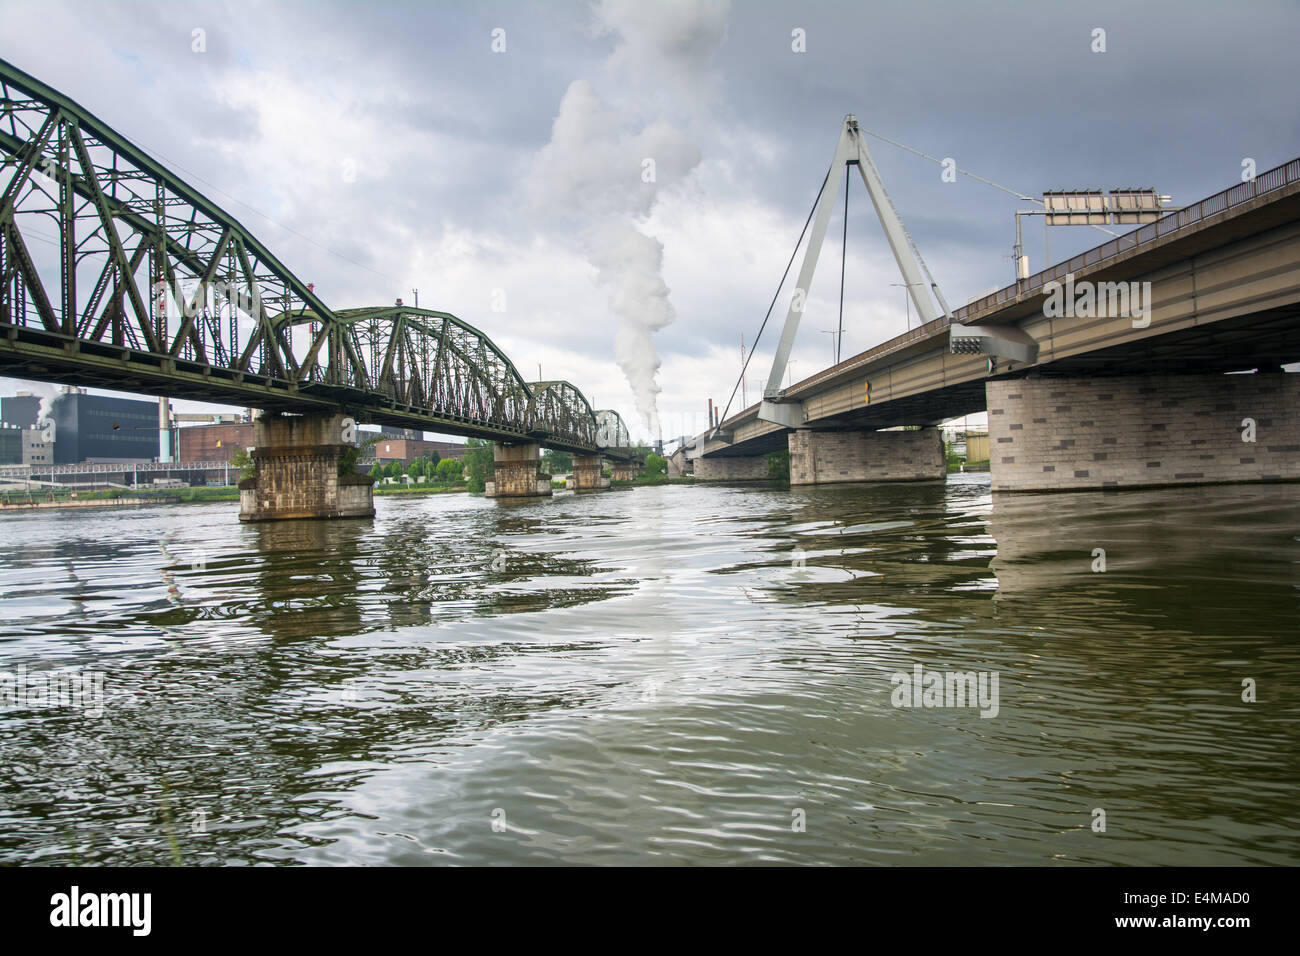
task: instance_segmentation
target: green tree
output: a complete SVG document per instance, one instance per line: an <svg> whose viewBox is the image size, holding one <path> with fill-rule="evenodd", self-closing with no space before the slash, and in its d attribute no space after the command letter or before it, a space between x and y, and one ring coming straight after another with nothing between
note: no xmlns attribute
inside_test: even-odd
<svg viewBox="0 0 1300 956"><path fill-rule="evenodd" d="M238 448L232 458L232 464L236 469L240 479L254 478L256 469L254 461L246 448Z"/></svg>
<svg viewBox="0 0 1300 956"><path fill-rule="evenodd" d="M425 471L425 464L423 459L415 459L409 465L406 473L410 476L416 478L424 477Z"/></svg>
<svg viewBox="0 0 1300 956"><path fill-rule="evenodd" d="M380 437L376 435L372 437L365 438L355 445L345 447L340 456L338 467L339 476L350 474L356 471L358 463L364 451L373 447Z"/></svg>
<svg viewBox="0 0 1300 956"><path fill-rule="evenodd" d="M372 479L373 479L377 482L384 477L384 470L382 465L377 461L373 464L369 473Z"/></svg>
<svg viewBox="0 0 1300 956"><path fill-rule="evenodd" d="M463 466L458 460L449 458L440 460L435 470L436 480L443 484L454 484L463 480Z"/></svg>
<svg viewBox="0 0 1300 956"><path fill-rule="evenodd" d="M403 473L402 465L400 461L392 461L385 469L385 473L386 477L395 478L399 478Z"/></svg>
<svg viewBox="0 0 1300 956"><path fill-rule="evenodd" d="M646 476L657 476L666 475L667 471L667 461L664 457L652 452L646 456L642 473Z"/></svg>
<svg viewBox="0 0 1300 956"><path fill-rule="evenodd" d="M788 482L790 474L789 450L782 450L775 452L769 453L767 457L768 461L768 475L769 479Z"/></svg>
<svg viewBox="0 0 1300 956"><path fill-rule="evenodd" d="M485 482L492 477L492 471L494 456L493 443L475 438L467 438L463 462L465 471L468 476L467 482L468 490L479 494L485 490Z"/></svg>
<svg viewBox="0 0 1300 956"><path fill-rule="evenodd" d="M573 455L567 452L545 449L542 456L542 468L552 475L568 473L572 471L573 463Z"/></svg>

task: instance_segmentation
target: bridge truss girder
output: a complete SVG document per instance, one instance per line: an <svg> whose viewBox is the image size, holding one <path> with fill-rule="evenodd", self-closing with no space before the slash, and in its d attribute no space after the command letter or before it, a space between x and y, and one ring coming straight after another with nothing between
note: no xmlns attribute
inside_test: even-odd
<svg viewBox="0 0 1300 956"><path fill-rule="evenodd" d="M360 419L503 441L544 439L552 447L585 453L599 452L596 418L581 391L567 382L529 386L501 350L483 333L448 313L397 306L334 311L236 220L73 101L0 59L0 374L301 412L343 408Z"/></svg>

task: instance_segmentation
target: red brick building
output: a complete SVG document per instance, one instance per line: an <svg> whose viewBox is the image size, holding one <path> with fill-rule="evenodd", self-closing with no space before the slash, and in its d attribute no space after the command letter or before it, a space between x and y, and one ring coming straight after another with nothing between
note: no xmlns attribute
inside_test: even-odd
<svg viewBox="0 0 1300 956"><path fill-rule="evenodd" d="M252 446L254 442L254 426L250 423L197 425L175 429L177 461L231 461L238 450ZM373 456L383 465L397 460L405 466L414 460L436 452L440 459L449 458L461 459L465 451L465 444L440 441L431 441L383 436L372 448ZM361 432L363 438L373 437L373 433Z"/></svg>
<svg viewBox="0 0 1300 956"><path fill-rule="evenodd" d="M252 446L254 442L254 427L252 423L238 423L189 426L175 429L176 459L180 461L231 461L238 450Z"/></svg>
<svg viewBox="0 0 1300 956"><path fill-rule="evenodd" d="M375 459L385 465L393 461L398 461L405 465L414 460L436 452L440 459L452 458L460 460L465 452L465 444L437 441L430 441L419 439L390 438L385 436L374 445L373 452Z"/></svg>

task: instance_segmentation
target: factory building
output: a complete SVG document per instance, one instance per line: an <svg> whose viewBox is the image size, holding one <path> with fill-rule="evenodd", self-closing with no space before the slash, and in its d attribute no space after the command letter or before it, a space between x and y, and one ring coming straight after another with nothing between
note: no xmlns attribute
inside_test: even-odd
<svg viewBox="0 0 1300 956"><path fill-rule="evenodd" d="M179 461L232 461L238 450L254 446L254 424L248 423L195 425L175 429L177 454L175 458Z"/></svg>
<svg viewBox="0 0 1300 956"><path fill-rule="evenodd" d="M64 388L58 395L44 398L25 393L0 399L0 419L4 424L30 430L39 424L42 439L24 446L24 454L39 455L48 454L50 450L37 448L47 437L52 439L52 463L59 464L90 462L151 462L159 457L158 411L155 402L88 394L79 388ZM51 462L35 460L31 463L46 464Z"/></svg>

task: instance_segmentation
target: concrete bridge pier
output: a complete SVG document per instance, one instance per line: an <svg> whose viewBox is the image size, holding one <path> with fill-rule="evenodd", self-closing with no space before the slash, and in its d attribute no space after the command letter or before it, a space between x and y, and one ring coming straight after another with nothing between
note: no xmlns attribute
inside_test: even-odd
<svg viewBox="0 0 1300 956"><path fill-rule="evenodd" d="M637 469L634 464L625 462L614 462L611 467L612 473L612 481L618 481L629 482L634 480L637 476Z"/></svg>
<svg viewBox="0 0 1300 956"><path fill-rule="evenodd" d="M508 444L498 442L494 444L493 479L485 483L485 497L498 498L543 497L552 495L551 477L540 474L540 445L532 442Z"/></svg>
<svg viewBox="0 0 1300 956"><path fill-rule="evenodd" d="M340 461L348 446L342 440L345 416L339 413L290 416L264 414L254 422L254 448L251 454L256 469L254 477L240 481L240 520L246 522L374 516L372 489L373 479L366 475L352 473L340 474Z"/></svg>
<svg viewBox="0 0 1300 956"><path fill-rule="evenodd" d="M884 431L823 431L800 429L788 433L791 485L812 485L833 483L942 480L946 474L946 462L941 435L936 428L923 428L918 430Z"/></svg>
<svg viewBox="0 0 1300 956"><path fill-rule="evenodd" d="M994 491L1084 490L1169 485L1300 480L1300 374L1261 371L1253 374L1209 374L1094 377L1047 377L986 382L989 422L991 486Z"/></svg>
<svg viewBox="0 0 1300 956"><path fill-rule="evenodd" d="M694 479L706 481L735 481L766 480L769 476L769 467L767 454L754 456L712 457L700 457L694 460Z"/></svg>
<svg viewBox="0 0 1300 956"><path fill-rule="evenodd" d="M578 491L597 490L608 488L611 480L603 475L602 457L598 455L573 455L573 473L568 480L567 487Z"/></svg>

